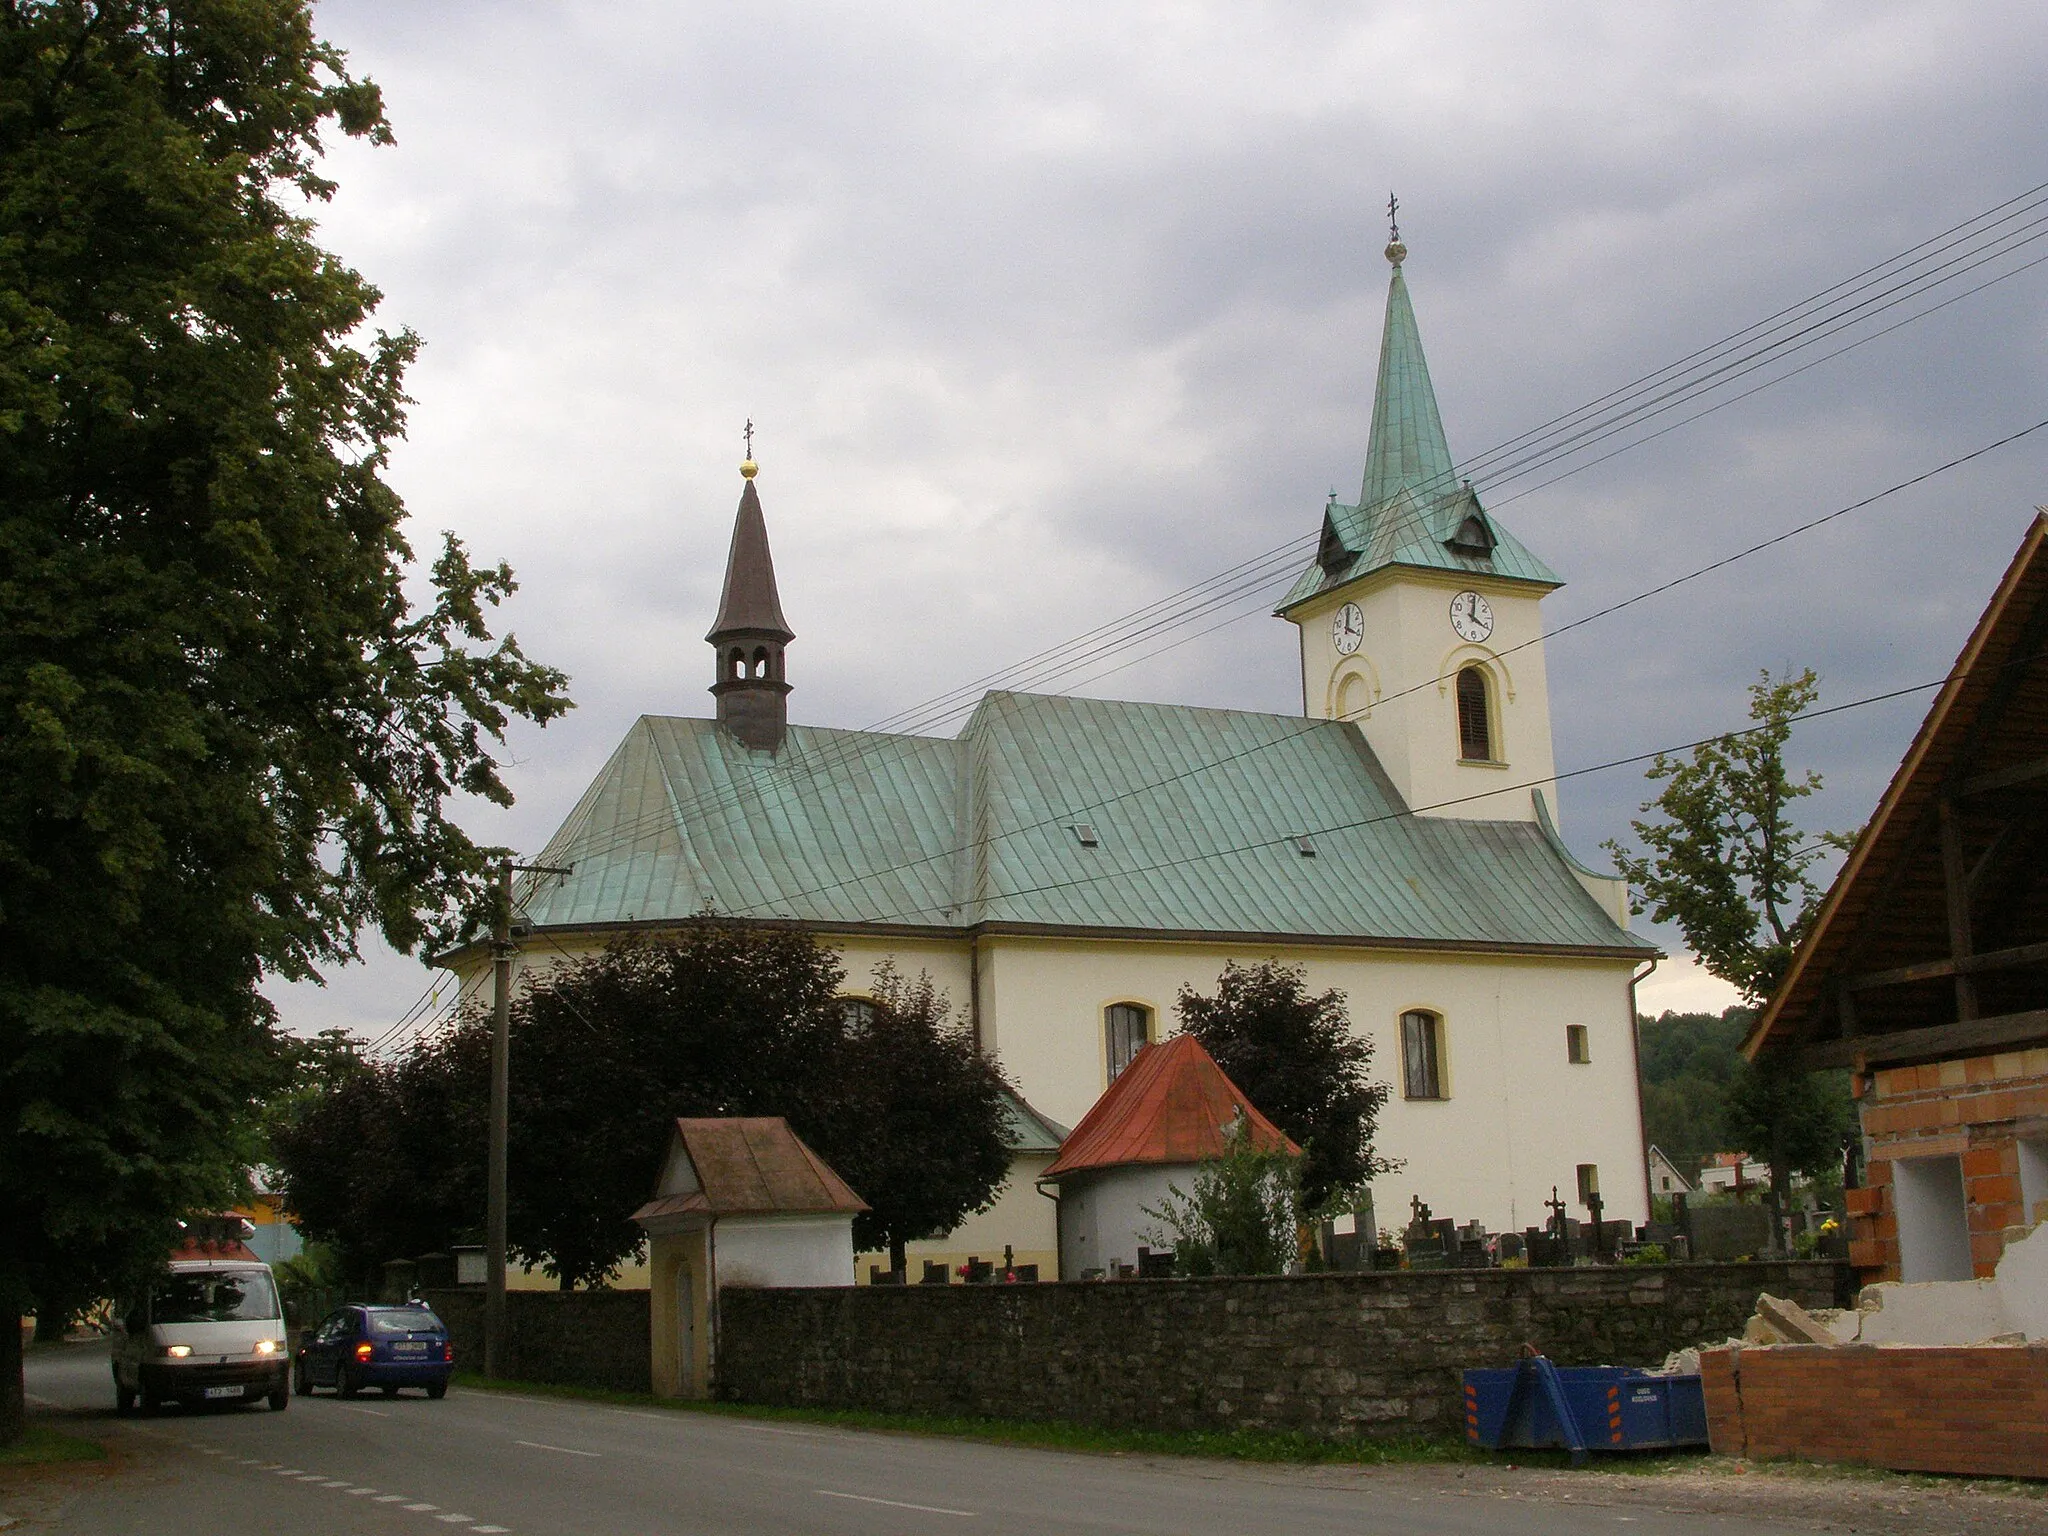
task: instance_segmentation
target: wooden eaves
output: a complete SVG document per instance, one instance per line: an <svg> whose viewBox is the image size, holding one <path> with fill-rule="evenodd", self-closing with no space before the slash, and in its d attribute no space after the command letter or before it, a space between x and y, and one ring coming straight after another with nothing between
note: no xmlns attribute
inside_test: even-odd
<svg viewBox="0 0 2048 1536"><path fill-rule="evenodd" d="M1861 832L1781 983L1742 1046L1751 1060L1766 1054L1810 1070L1907 1064L2048 1042L2048 554L2048 518L2038 514L1939 692L1870 821Z"/></svg>

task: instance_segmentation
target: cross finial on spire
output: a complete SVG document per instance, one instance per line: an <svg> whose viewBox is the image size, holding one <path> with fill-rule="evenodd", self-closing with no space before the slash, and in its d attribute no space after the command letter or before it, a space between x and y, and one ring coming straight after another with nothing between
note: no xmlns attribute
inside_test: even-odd
<svg viewBox="0 0 2048 1536"><path fill-rule="evenodd" d="M1390 231L1390 240L1384 252L1389 262L1398 268L1407 254L1407 249L1401 238L1398 226L1398 198L1390 191L1387 206Z"/></svg>
<svg viewBox="0 0 2048 1536"><path fill-rule="evenodd" d="M746 446L746 456L741 467L742 477L752 481L758 470L752 452L752 439L756 428L749 417L746 421L743 434Z"/></svg>
<svg viewBox="0 0 2048 1536"><path fill-rule="evenodd" d="M749 417L745 424L743 436L745 440L746 452L746 457L752 459L752 439L756 428Z"/></svg>

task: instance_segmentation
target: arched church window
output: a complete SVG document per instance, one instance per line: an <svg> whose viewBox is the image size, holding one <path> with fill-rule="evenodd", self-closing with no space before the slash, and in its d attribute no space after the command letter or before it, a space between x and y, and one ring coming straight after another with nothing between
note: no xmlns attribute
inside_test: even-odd
<svg viewBox="0 0 2048 1536"><path fill-rule="evenodd" d="M769 654L766 647L758 648L754 654L750 670L750 676L759 678L767 676L769 663Z"/></svg>
<svg viewBox="0 0 2048 1536"><path fill-rule="evenodd" d="M736 648L727 655L727 666L726 673L728 680L738 680L744 675L745 663L744 652Z"/></svg>
<svg viewBox="0 0 2048 1536"><path fill-rule="evenodd" d="M1113 1080L1128 1066L1140 1049L1150 1042L1152 1011L1143 1005L1119 1002L1105 1009L1105 1027L1109 1078Z"/></svg>
<svg viewBox="0 0 2048 1536"><path fill-rule="evenodd" d="M1404 1097L1413 1100L1435 1100L1445 1098L1443 1066L1443 1020L1439 1015L1425 1010L1411 1010L1401 1015L1401 1036Z"/></svg>
<svg viewBox="0 0 2048 1536"><path fill-rule="evenodd" d="M1490 718L1489 682L1485 670L1477 665L1468 665L1458 672L1455 686L1461 760L1489 763L1496 760Z"/></svg>

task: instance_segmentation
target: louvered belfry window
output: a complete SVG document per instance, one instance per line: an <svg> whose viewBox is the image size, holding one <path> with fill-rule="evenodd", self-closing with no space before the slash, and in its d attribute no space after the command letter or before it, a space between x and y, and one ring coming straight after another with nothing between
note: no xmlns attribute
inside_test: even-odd
<svg viewBox="0 0 2048 1536"><path fill-rule="evenodd" d="M1105 1013L1109 1078L1114 1080L1150 1039L1150 1010L1141 1005L1121 1003L1109 1006Z"/></svg>
<svg viewBox="0 0 2048 1536"><path fill-rule="evenodd" d="M1491 737L1487 678L1483 670L1476 666L1467 666L1459 671L1456 681L1456 691L1461 759L1468 761L1490 762L1495 760Z"/></svg>

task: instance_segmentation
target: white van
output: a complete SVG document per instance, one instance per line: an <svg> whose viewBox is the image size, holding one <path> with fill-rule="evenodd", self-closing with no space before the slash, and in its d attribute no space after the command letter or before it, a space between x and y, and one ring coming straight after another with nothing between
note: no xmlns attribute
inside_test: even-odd
<svg viewBox="0 0 2048 1536"><path fill-rule="evenodd" d="M288 1408L290 1396L285 1324L270 1267L260 1262L209 1259L178 1260L125 1312L112 1363L117 1410L126 1414L139 1402L146 1412L171 1399L187 1405L266 1398L272 1411Z"/></svg>

